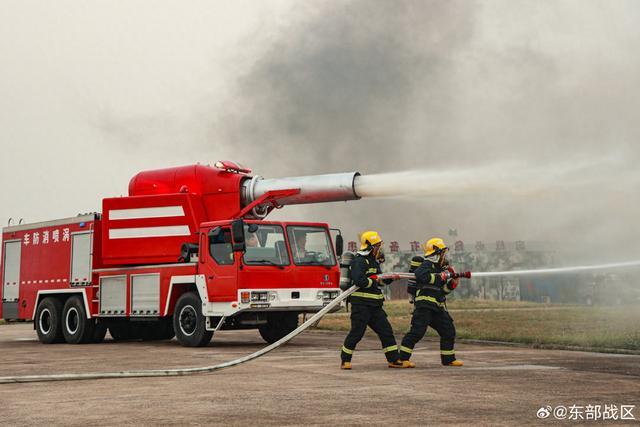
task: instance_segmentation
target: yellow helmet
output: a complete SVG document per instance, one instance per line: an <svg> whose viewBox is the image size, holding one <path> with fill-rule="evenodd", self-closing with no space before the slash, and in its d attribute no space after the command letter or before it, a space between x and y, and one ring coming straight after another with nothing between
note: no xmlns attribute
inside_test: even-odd
<svg viewBox="0 0 640 427"><path fill-rule="evenodd" d="M444 239L438 238L432 238L426 242L423 246L425 256L429 256L446 250L448 249L446 245L443 240Z"/></svg>
<svg viewBox="0 0 640 427"><path fill-rule="evenodd" d="M375 245L383 242L378 232L374 231L366 231L361 234L360 239L361 243L360 250L365 250L371 246Z"/></svg>

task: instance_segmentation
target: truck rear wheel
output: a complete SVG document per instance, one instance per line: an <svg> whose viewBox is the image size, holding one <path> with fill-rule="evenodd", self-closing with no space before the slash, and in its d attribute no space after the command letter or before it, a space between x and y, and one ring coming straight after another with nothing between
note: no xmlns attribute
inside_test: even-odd
<svg viewBox="0 0 640 427"><path fill-rule="evenodd" d="M49 344L62 342L64 338L63 336L61 319L62 313L62 303L56 297L46 297L39 304L36 312L36 316L34 320L37 333L39 340L44 344Z"/></svg>
<svg viewBox="0 0 640 427"><path fill-rule="evenodd" d="M83 301L80 297L74 296L67 300L62 311L62 331L66 342L70 344L83 344L93 342L96 324L95 319L88 319Z"/></svg>
<svg viewBox="0 0 640 427"><path fill-rule="evenodd" d="M267 317L267 324L259 326L259 333L266 342L270 344L275 342L287 335L298 327L298 321L299 313L291 312L283 312L279 313L269 313Z"/></svg>
<svg viewBox="0 0 640 427"><path fill-rule="evenodd" d="M188 347L199 347L206 346L211 340L213 335L213 331L206 331L206 320L202 312L202 303L198 295L193 292L187 292L178 299L174 313L173 320L173 328L178 341L182 345Z"/></svg>

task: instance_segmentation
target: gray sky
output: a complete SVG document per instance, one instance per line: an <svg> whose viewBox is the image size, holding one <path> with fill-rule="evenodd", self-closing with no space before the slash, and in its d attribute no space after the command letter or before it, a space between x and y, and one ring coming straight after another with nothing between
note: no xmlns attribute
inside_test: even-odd
<svg viewBox="0 0 640 427"><path fill-rule="evenodd" d="M364 228L379 228L387 240L420 240L456 226L465 240L554 240L625 258L640 255L636 219L640 213L636 164L640 158L640 4L636 1L377 1L192 1L61 1L53 2L0 0L0 182L0 221L23 217L28 221L52 219L100 209L101 197L125 195L130 177L140 170L233 158L267 177L358 170L364 174L427 169L428 173L406 178L414 194L325 206L287 207L273 218L323 220L344 228L351 235ZM461 189L457 172L480 183L471 191ZM451 187L451 194L428 195L414 189L441 187ZM495 172L509 188L482 185Z"/></svg>

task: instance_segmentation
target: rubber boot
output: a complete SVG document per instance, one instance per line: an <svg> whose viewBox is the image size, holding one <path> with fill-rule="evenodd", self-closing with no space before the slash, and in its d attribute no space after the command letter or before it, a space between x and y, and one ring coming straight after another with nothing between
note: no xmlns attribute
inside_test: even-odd
<svg viewBox="0 0 640 427"><path fill-rule="evenodd" d="M460 367L464 365L462 361L458 360L455 360L445 365L446 366L451 366Z"/></svg>
<svg viewBox="0 0 640 427"><path fill-rule="evenodd" d="M339 367L343 370L350 370L352 369L352 365L350 361L345 361L341 363L341 367Z"/></svg>
<svg viewBox="0 0 640 427"><path fill-rule="evenodd" d="M415 368L416 366L417 365L413 362L409 360L401 360L402 363L408 365L408 368Z"/></svg>
<svg viewBox="0 0 640 427"><path fill-rule="evenodd" d="M394 362L389 362L388 367L391 368L402 368L400 369L409 368L414 368L415 364L414 363L407 360L398 360Z"/></svg>

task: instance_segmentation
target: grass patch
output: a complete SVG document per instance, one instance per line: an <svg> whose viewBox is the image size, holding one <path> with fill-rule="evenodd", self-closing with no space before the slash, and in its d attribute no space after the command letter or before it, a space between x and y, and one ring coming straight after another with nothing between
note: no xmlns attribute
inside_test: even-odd
<svg viewBox="0 0 640 427"><path fill-rule="evenodd" d="M534 345L556 345L589 347L597 349L613 349L640 350L640 306L634 305L614 307L596 307L514 302L459 300L447 304L454 320L459 338L512 342ZM385 308L395 332L400 335L406 333L410 326L411 315L413 307L407 301L391 301L385 303ZM325 316L317 328L341 331L348 331L350 327L349 313L340 312ZM430 328L428 336L438 336Z"/></svg>
<svg viewBox="0 0 640 427"><path fill-rule="evenodd" d="M545 306L545 305L538 303L526 301L499 301L491 300L469 299L454 299L446 303L449 310L472 309L501 309L532 308L540 308ZM401 301L390 301L391 304L401 304Z"/></svg>

